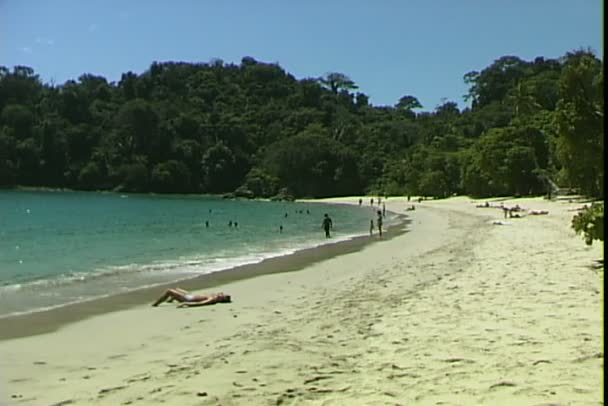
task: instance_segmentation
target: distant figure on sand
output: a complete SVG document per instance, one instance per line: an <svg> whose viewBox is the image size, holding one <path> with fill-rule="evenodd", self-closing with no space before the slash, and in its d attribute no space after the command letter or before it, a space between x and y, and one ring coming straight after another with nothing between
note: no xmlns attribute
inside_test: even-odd
<svg viewBox="0 0 608 406"><path fill-rule="evenodd" d="M549 214L549 212L545 210L530 210L528 213L531 215L545 215Z"/></svg>
<svg viewBox="0 0 608 406"><path fill-rule="evenodd" d="M174 288L172 289L168 289L151 305L155 307L164 302L173 302L174 300L180 302L179 307L191 307L215 304L216 303L226 303L231 302L231 296L220 292L208 295L201 295L193 294L181 288Z"/></svg>
<svg viewBox="0 0 608 406"><path fill-rule="evenodd" d="M380 238L382 235L382 213L379 209L377 212L377 225Z"/></svg>
<svg viewBox="0 0 608 406"><path fill-rule="evenodd" d="M325 213L324 216L322 223L322 227L325 231L325 234L326 238L330 238L330 231L333 227L333 224L331 219L327 213Z"/></svg>
<svg viewBox="0 0 608 406"><path fill-rule="evenodd" d="M370 231L370 236L373 235L374 226L374 222L372 218L370 221L370 226L369 233Z"/></svg>

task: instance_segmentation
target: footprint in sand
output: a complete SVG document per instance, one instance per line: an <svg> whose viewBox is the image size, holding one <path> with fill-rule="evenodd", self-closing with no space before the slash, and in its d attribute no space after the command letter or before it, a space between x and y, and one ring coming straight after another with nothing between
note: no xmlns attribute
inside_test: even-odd
<svg viewBox="0 0 608 406"><path fill-rule="evenodd" d="M106 395L113 392L127 388L127 386L121 385L123 386L118 386L107 388L101 389L98 393L98 398Z"/></svg>

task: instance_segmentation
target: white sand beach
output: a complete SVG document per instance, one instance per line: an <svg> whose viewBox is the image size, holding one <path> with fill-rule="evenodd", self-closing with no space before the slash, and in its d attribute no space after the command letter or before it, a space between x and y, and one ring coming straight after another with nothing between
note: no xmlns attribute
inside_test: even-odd
<svg viewBox="0 0 608 406"><path fill-rule="evenodd" d="M500 208L477 208L481 202L462 197L418 203L392 197L386 200L386 210L407 214L412 219L409 232L309 266L300 271L262 276L213 288L232 294L233 303L178 310L172 303L153 308L148 304L71 323L52 333L0 341L0 404L5 405L279 405L603 405L603 272L593 268L603 257L603 244L596 242L590 248L570 227L570 221L580 203L533 198L503 201L506 205L550 212L544 215L505 219ZM331 200L357 204L358 197ZM417 210L404 211L413 202Z"/></svg>

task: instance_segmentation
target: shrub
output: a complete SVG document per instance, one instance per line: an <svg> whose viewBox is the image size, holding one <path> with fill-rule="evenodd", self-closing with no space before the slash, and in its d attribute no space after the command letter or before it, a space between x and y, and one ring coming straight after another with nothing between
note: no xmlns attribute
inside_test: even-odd
<svg viewBox="0 0 608 406"><path fill-rule="evenodd" d="M572 222L572 228L575 230L576 234L582 234L586 244L588 245L592 245L593 241L596 240L604 241L604 225L603 221L604 213L604 202L592 204L590 207L587 207L573 217Z"/></svg>

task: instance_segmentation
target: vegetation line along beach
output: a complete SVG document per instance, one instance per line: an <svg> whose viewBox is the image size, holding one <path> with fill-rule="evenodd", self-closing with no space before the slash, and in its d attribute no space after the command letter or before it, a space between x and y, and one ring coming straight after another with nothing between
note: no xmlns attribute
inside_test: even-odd
<svg viewBox="0 0 608 406"><path fill-rule="evenodd" d="M479 71L463 72L470 107L461 110L454 101L447 101L430 112L417 112L422 107L416 96L404 94L393 106L373 106L347 74L332 72L320 78L297 79L279 65L244 57L240 64L168 62L155 62L143 73L125 72L118 82L110 82L102 76L86 74L60 85L43 83L31 67L0 68L0 187L25 186L135 192L228 194L232 196L291 198L370 194L447 197L458 193L477 197L546 194L568 189L590 196L603 198L603 62L589 50L575 50L557 58L524 59L505 55Z"/></svg>

